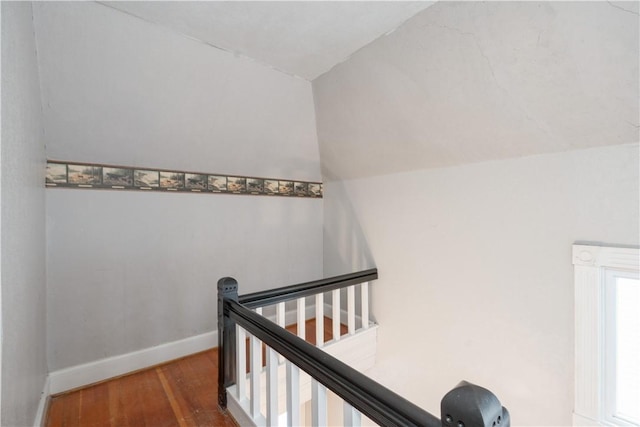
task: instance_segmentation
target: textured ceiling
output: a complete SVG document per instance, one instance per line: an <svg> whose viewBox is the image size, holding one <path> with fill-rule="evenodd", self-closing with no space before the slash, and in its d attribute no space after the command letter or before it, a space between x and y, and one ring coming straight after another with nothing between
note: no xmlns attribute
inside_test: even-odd
<svg viewBox="0 0 640 427"><path fill-rule="evenodd" d="M221 49L248 57L286 73L312 80L346 59L354 52L381 36L395 29L412 16L433 4L433 1L408 2L297 1L283 2L261 1L254 2L236 1L193 2L189 1L142 2L100 2L105 5L136 16L147 21L162 25Z"/></svg>
<svg viewBox="0 0 640 427"><path fill-rule="evenodd" d="M317 126L323 172L326 178L354 178L605 146L639 142L639 38L638 2L445 2L437 3L414 17L392 34L379 39L360 50L350 58L313 82Z"/></svg>

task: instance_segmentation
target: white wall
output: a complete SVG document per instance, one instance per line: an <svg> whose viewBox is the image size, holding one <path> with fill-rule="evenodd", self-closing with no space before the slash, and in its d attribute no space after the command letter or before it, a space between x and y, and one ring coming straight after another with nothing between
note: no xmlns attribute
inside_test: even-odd
<svg viewBox="0 0 640 427"><path fill-rule="evenodd" d="M167 29L93 2L45 2L34 5L35 21L41 71L43 104L48 159L85 161L268 177L319 180L320 174L312 95L309 83L204 44Z"/></svg>
<svg viewBox="0 0 640 427"><path fill-rule="evenodd" d="M32 18L32 8L29 2L2 2L2 79L1 216L2 238L1 242L2 342L2 400L0 424L8 426L24 426L33 424L47 372L46 358L45 239L45 201L44 186L45 150L43 145L41 106Z"/></svg>
<svg viewBox="0 0 640 427"><path fill-rule="evenodd" d="M380 324L378 363L373 377L431 412L438 414L440 398L460 380L465 379L492 389L511 412L514 425L570 425L573 402L573 295L571 244L579 240L631 245L639 245L639 150L637 144L585 150L327 183L325 187L325 274L335 274L356 267L378 266L380 278L372 287L373 314Z"/></svg>
<svg viewBox="0 0 640 427"><path fill-rule="evenodd" d="M36 34L40 55L48 158L280 178L320 180L319 157L310 84L211 47L164 28L95 3L42 3L35 5ZM159 194L47 189L48 361L52 371L204 333L216 329L215 283L221 276L236 276L243 293L315 279L322 276L322 199L312 199L199 194Z"/></svg>
<svg viewBox="0 0 640 427"><path fill-rule="evenodd" d="M377 265L381 277L372 287L373 314L380 324L377 379L437 415L442 396L463 378L492 389L510 410L515 425L570 425L573 400L573 298L571 244L577 241L597 241L615 244L639 245L639 194L638 145L639 138L638 81L639 22L638 2L438 2L409 20L405 25L367 46L313 82L321 160L325 182L324 269L326 276Z"/></svg>
<svg viewBox="0 0 640 427"><path fill-rule="evenodd" d="M322 201L318 199L275 198L246 196L173 194L64 190L48 190L47 197L49 363L52 370L63 368L176 340L216 329L216 281L224 275L237 278L242 293L277 287L322 277Z"/></svg>

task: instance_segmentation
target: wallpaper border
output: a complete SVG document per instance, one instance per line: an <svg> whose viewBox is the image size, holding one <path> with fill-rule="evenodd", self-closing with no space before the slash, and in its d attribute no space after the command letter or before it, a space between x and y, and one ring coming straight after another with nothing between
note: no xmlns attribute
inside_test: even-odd
<svg viewBox="0 0 640 427"><path fill-rule="evenodd" d="M225 194L323 198L323 184L319 182L304 181L298 180L196 172L140 167L134 167L69 161L47 160L45 184L47 188L69 188L82 189L167 192Z"/></svg>

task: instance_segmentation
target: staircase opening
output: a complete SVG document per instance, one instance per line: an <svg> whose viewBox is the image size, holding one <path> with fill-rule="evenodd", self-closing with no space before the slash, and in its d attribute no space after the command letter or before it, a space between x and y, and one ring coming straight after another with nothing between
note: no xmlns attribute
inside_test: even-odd
<svg viewBox="0 0 640 427"><path fill-rule="evenodd" d="M369 318L369 283L378 277L377 268L247 295L239 296L237 280L227 277L218 281L218 327L219 347L218 402L221 409L229 412L241 426L318 426L335 425L356 426L360 425L450 427L510 427L510 415L494 394L482 387L462 381L442 399L440 419L362 374L375 360L376 326ZM315 322L315 345L305 341L307 314L307 298L312 299ZM324 332L328 312L330 316L332 338L326 342ZM297 324L294 334L286 328L287 317L295 317ZM285 312L287 301L296 301L294 314ZM275 307L275 315L264 316L265 307ZM326 308L324 296L331 293L331 304ZM346 319L346 335L341 334L342 319ZM346 304L342 304L341 296L343 289L347 296ZM341 413L341 419L336 420L336 413ZM356 301L357 292L361 298Z"/></svg>

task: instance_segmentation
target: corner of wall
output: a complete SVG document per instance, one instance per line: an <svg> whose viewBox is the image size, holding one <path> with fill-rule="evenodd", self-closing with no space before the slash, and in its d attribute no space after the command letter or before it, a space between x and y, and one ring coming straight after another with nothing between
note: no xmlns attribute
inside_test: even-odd
<svg viewBox="0 0 640 427"><path fill-rule="evenodd" d="M1 2L2 36L2 142L0 162L1 174L0 186L2 235L0 240L1 296L1 341L0 408L2 425L30 425L35 420L47 373L46 348L45 198L43 181L44 177L45 153L42 138L43 131L42 106L36 54L32 6L31 2Z"/></svg>

